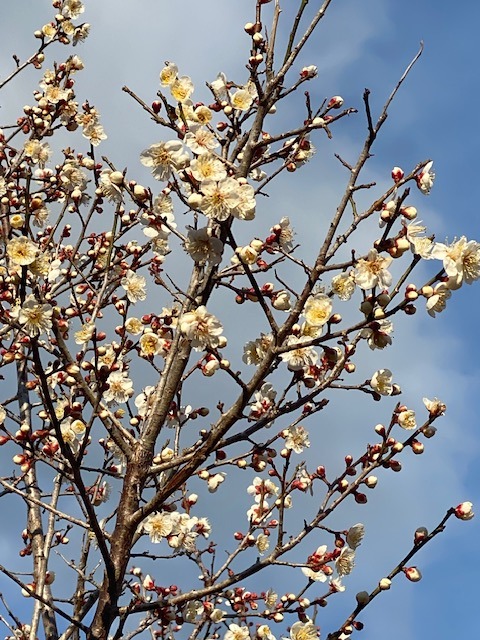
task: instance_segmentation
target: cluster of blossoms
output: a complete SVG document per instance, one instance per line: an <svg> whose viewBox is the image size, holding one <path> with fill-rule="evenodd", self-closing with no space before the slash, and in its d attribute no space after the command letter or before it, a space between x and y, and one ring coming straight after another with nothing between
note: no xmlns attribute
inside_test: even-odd
<svg viewBox="0 0 480 640"><path fill-rule="evenodd" d="M42 467L58 468L90 521L89 538L108 544L112 515L95 524L89 505L103 509L111 491L106 475L116 482L128 481L130 469L139 473L138 500L142 506L155 494L158 511L148 514L134 534L126 554L143 534L154 544L161 544L197 563L205 586L212 589L213 599L184 601L178 610L169 609L168 598L180 590L175 586L160 588L149 574L136 584L124 579L122 589L132 591L131 612L156 592L162 601L153 612L163 635L178 632L183 622L225 623L224 640L276 640L268 624L246 625L247 616L263 597L267 608L262 619L281 623L284 612L299 614L290 631L290 640L314 640L320 633L305 611L316 603L290 593L279 601L273 591L258 596L233 583L232 589L215 592L215 543L199 550L199 541L212 533L208 519L190 514L198 498L186 486L203 480L210 495L224 485L229 465L256 474L246 490L253 502L247 510L248 534L234 533L238 545L219 572L234 577L236 557L249 547L262 557L270 552L272 531L283 524L284 510L292 508L294 491L313 495L314 482L341 500L351 495L359 505L367 501L358 484L374 488L377 476L357 475L371 465L400 470L400 463L392 457L403 448L381 424L374 428L384 443L369 445L359 462L345 456L346 471L328 483L323 465L310 473L304 460L293 467L293 458L311 447L312 437L302 423L323 406L325 390L344 386L342 372L356 371L351 359L361 338L373 349L383 349L392 342L391 300L399 293L394 283L395 260L403 255L442 262L443 272L420 290L409 284L400 307L412 314L413 304L421 294L431 315L443 310L452 290L480 278L480 244L462 237L449 244L435 243L398 191L406 175L395 166L391 191L375 205L384 234L371 249L336 266L318 259L313 268L294 258L294 231L286 215L264 235L236 245L234 219L250 221L256 216L256 197L271 179L263 169L278 160L281 170L293 172L314 157L313 129L327 133L344 101L341 96L330 97L314 116L308 103L309 118L299 130L274 137L264 130L254 141L246 124L268 100L261 94L263 75L256 72L266 53L260 22L245 28L252 38L249 82L238 86L221 73L209 86L215 101L209 106L193 101L194 83L170 61L160 72L160 83L175 104L170 104L161 92L149 111L171 134L172 139L152 144L140 154L141 162L162 185L157 196L105 159L98 163L95 149L106 137L96 107L75 101L75 75L84 65L76 54L44 73L31 105L26 106L13 136L0 132L0 195L5 249L0 259L1 366L15 363L25 371L22 392L36 394L41 410L32 412L31 421L41 421L40 429L15 416L9 404L0 407L0 446L12 441L18 449L13 461L23 475ZM222 286L235 294L235 302L261 302L270 329L245 345L242 361L260 372L250 385L219 352L228 345L222 323L212 312L211 298ZM303 564L291 564L309 583L327 582L330 594L345 590L341 579L351 573L365 529L359 524L335 534L335 546L320 545ZM193 408L184 399L195 375L211 376L219 369L227 371L242 399L231 423L211 447L211 442L232 416L218 400L219 419L207 425L208 407ZM89 25L72 25L85 10L80 0L53 0L58 15L36 35L43 41L80 42L88 35ZM424 427L418 426L415 411L398 403L390 423L410 432L412 450L422 452L415 430L429 438L436 431L430 423L446 411L442 401L423 399L429 415ZM63 161L53 165L49 137L60 127L83 134L91 150L85 155L65 148ZM164 271L166 258L177 239L195 264L188 288ZM383 368L357 388L377 398L401 393L391 370ZM336 307L360 295L361 321L347 329ZM280 277L284 265L300 267L308 277L302 295ZM154 284L174 300L169 307L144 313ZM431 162L409 178L427 195L434 184ZM104 463L84 465L99 426L108 434L97 440ZM91 220L108 206L113 212L111 230L99 232ZM191 214L185 231L179 230L174 213L175 196ZM299 411L286 426L263 441L261 431L292 412ZM282 544L283 528L275 538L275 556L295 546L295 534ZM472 503L464 502L451 512L460 520L473 518ZM320 526L320 509L311 522L297 527L298 539ZM269 380L279 368L279 376L289 372L290 382L279 392ZM294 88L317 75L316 66L304 66ZM130 453L144 445L148 461L141 469ZM177 483L176 472L185 462L193 477ZM230 437L248 450L229 457ZM167 483L172 487L172 503L157 500ZM154 376L146 387L136 381L145 369ZM97 474L96 479L77 485L77 473ZM221 269L225 245L233 251L231 263ZM257 274L271 270L273 282L259 283ZM421 575L414 566L404 572L414 582ZM216 606L224 599L229 600L233 614ZM396 237L390 237L395 220L402 225ZM243 422L247 429L227 432L232 425ZM57 531L57 544L67 544L68 537ZM17 493L26 479L13 476ZM26 547L32 554L31 533L25 533ZM226 120L213 124L214 113L221 113ZM286 332L278 319L288 313ZM166 427L170 435L157 447ZM324 273L332 273L331 283L324 281ZM206 553L214 559L207 569ZM40 68L43 53L33 63ZM23 142L13 148L17 134Z"/></svg>
<svg viewBox="0 0 480 640"><path fill-rule="evenodd" d="M342 591L346 588L341 584L341 578L351 573L354 567L355 561L355 551L362 542L364 535L364 525L359 523L351 527L346 533L345 540L341 540L342 545L341 548L336 547L333 551L327 552L327 545L320 545L312 555L308 557L307 566L302 568L303 574L312 581L319 582L324 582L329 580L331 587L334 591ZM337 576L332 578L335 568Z"/></svg>
<svg viewBox="0 0 480 640"><path fill-rule="evenodd" d="M195 88L189 76L179 76L177 66L173 63L169 63L161 70L160 79L162 86L169 88L172 97L178 104L176 125L181 139L153 144L141 154L141 162L151 169L153 176L160 181L172 181L179 178L183 183L190 207L200 211L209 219L221 222L231 217L247 220L251 220L255 214L255 195L253 187L245 180L235 178L217 151L220 147L220 141L210 124L212 113L210 109L204 105L194 105L190 98ZM194 260L202 263L209 261L213 264L218 263L217 255L222 252L218 244L210 241L214 239L203 230L197 230L202 231L202 235L196 237L190 233L189 239L185 244L185 248ZM232 109L246 109L246 96L251 94L245 89L240 89L231 96ZM212 87L218 97L224 93L217 80ZM210 245L210 249L205 250L205 245ZM189 152L194 155L191 159Z"/></svg>
<svg viewBox="0 0 480 640"><path fill-rule="evenodd" d="M150 514L144 521L142 525L142 530L149 535L151 542L160 543L164 538L170 547L177 552L183 551L192 552L196 550L196 539L198 535L208 538L211 532L211 528L207 518L199 518L195 516L191 516L186 513L181 514L176 511L169 512L165 511Z"/></svg>

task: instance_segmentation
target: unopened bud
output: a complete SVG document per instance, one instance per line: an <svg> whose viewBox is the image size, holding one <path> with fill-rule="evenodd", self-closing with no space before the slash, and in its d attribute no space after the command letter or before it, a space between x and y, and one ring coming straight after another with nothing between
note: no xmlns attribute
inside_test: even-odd
<svg viewBox="0 0 480 640"><path fill-rule="evenodd" d="M404 572L406 576L409 580L413 582L417 582L421 580L422 576L420 571L419 571L417 567L409 567L404 569Z"/></svg>

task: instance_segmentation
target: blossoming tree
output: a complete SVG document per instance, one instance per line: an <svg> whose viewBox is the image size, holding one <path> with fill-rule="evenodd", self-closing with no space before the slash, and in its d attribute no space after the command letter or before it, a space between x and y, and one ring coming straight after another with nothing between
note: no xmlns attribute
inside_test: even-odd
<svg viewBox="0 0 480 640"><path fill-rule="evenodd" d="M320 609L343 592L365 531L357 511L385 473L401 470L401 457L411 452L421 454L446 406L439 399L424 399L425 415L419 416L402 400L391 370L379 367L365 380L356 374L356 360L392 344L394 315L412 316L423 301L430 316L442 311L453 291L480 278L480 244L462 237L449 244L436 242L417 219L416 203L433 187L432 161L421 161L406 171L394 166L386 191L360 180L393 99L421 52L403 74L377 117L371 110L368 90L363 97L368 134L355 162L338 157L346 172L346 185L311 263L304 260L295 241L294 221L285 216L266 229L260 213L272 179L290 179L354 112L338 94L316 105L305 91L304 111L287 131L277 132L271 116L318 75L315 65L298 68L298 59L333 0L323 0L310 14L307 0L300 0L284 49L277 45L282 1L252 0L252 21L244 26L248 41L245 77L231 80L226 69L201 90L171 61L160 70L158 97L152 104L125 86L124 90L158 127L158 137L138 158L153 174L148 185L134 179L141 166L98 154L105 134L97 108L75 95L75 76L84 68L81 58L69 48L88 37L81 0L53 0L55 15L35 34L39 47L0 82L2 90L29 66L39 70L39 86L15 123L1 123L0 188L3 247L0 259L1 366L5 391L1 408L2 500L16 499L27 508L19 542L20 558L0 570L12 585L1 616L11 639L173 637L272 640L289 632L292 640L326 637L346 639L362 628L361 611L400 575L414 582L422 577L412 558L455 517L466 521L474 516L469 501L450 508L434 529L418 528L408 555L392 559L392 569L371 592L362 591L338 628L324 629ZM334 393L348 392L375 400L397 395L400 399L384 424L370 425L363 451L345 457L341 471L330 472L328 451L308 452L315 425ZM357 229L376 217L381 228L362 255L353 249ZM220 500L249 501L238 522L226 522ZM43 69L47 47L66 45L64 60ZM63 132L72 142L53 163L54 140ZM291 573L283 593L273 588L280 565ZM248 340L239 347L236 304L248 322L241 332ZM432 272L427 282L415 282L419 262ZM333 516L345 502L351 506L338 521Z"/></svg>

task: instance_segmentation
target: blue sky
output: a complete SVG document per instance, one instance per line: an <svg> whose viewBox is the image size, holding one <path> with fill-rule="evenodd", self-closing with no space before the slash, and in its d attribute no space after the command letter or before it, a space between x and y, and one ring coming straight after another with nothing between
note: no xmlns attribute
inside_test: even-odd
<svg viewBox="0 0 480 640"><path fill-rule="evenodd" d="M394 102L365 177L386 186L392 166L398 165L407 170L423 159L432 158L437 178L430 197L412 192L411 201L419 210L419 216L440 241L462 235L480 240L476 195L479 131L475 105L479 95L477 28L480 18L480 5L466 0L453 10L451 3L438 1L334 0L323 25L299 60L299 65L316 64L320 78L308 86L314 101L339 93L347 105L361 108L363 88L370 88L372 108L377 112L423 39L426 50ZM478 284L455 291L446 311L433 321L420 306L415 318L395 324L394 347L373 357L366 353L365 368L390 367L403 388L405 403L420 410L422 396L439 396L447 402L447 415L439 423L439 434L427 444L425 455L405 458L406 471L379 484L366 508L344 514L351 524L363 519L367 524L367 537L358 554L357 569L326 620L339 620L351 610L356 590L373 588L377 582L407 550L415 527L435 525L448 507L467 499L479 504L480 476L475 462L480 450L476 401L480 382L476 336L480 306ZM87 67L79 76L77 95L97 106L109 138L101 148L119 168L125 166L155 189L153 182L138 162L139 152L150 144L166 137L120 89L125 83L150 103L158 89L158 73L166 60L177 62L181 73L193 77L199 100L203 94L202 84L221 70L240 83L246 80L245 64L248 41L242 24L253 19L253 0L237 3L218 0L164 2L115 0L86 1L85 20L92 24L92 35L77 51ZM468 633L476 626L475 596L480 553L472 541L478 538L478 520L464 524L456 521L415 560L425 576L418 585L397 578L393 589L366 609L364 635L370 640L433 637L441 640ZM335 150L351 161L365 134L365 120L361 113L340 124L330 145L321 144L316 158L302 170L273 187L263 215L269 222L289 214L306 252L313 251L313 238L338 201L345 176L332 158ZM4 0L1 11L4 29L0 43L0 77L10 68L9 58L14 51L21 59L32 50L32 32L49 20L52 12L49 0ZM338 425L320 444L339 457L365 441L365 424L374 424L387 417L390 404L364 404L353 420L347 403L338 401L328 418ZM22 105L30 102L36 74L25 74L0 97L0 122L17 116ZM297 104L277 114L289 126L301 107ZM360 234L362 249L367 249L372 237ZM286 29L289 11L285 9L284 22ZM66 54L57 48L56 59Z"/></svg>

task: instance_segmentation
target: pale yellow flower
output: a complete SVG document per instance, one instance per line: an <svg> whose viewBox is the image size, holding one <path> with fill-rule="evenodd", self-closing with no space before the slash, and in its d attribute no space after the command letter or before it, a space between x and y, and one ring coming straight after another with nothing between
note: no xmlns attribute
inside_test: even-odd
<svg viewBox="0 0 480 640"><path fill-rule="evenodd" d="M173 98L179 102L183 102L189 99L194 90L194 86L191 80L188 76L183 76L181 77L176 77L174 81L170 85L170 91Z"/></svg>
<svg viewBox="0 0 480 640"><path fill-rule="evenodd" d="M160 75L160 81L162 86L171 86L177 77L178 72L178 68L176 64L171 62L168 62L165 67L161 70Z"/></svg>
<svg viewBox="0 0 480 640"><path fill-rule="evenodd" d="M328 321L332 312L332 303L330 297L324 294L318 294L309 298L308 298L305 305L303 314L308 324L315 327L323 327Z"/></svg>
<svg viewBox="0 0 480 640"><path fill-rule="evenodd" d="M20 236L11 239L7 245L6 252L12 262L17 265L24 266L29 265L35 261L39 253L39 249L37 245L25 236Z"/></svg>
<svg viewBox="0 0 480 640"><path fill-rule="evenodd" d="M217 348L221 342L220 338L223 328L218 319L212 314L208 313L206 307L202 305L194 311L183 314L179 321L179 326L180 330L191 343L192 347L198 352L207 348Z"/></svg>
<svg viewBox="0 0 480 640"><path fill-rule="evenodd" d="M21 306L19 305L13 308L10 315L20 323L24 331L30 336L36 336L43 332L49 331L52 327L53 308L49 304L45 304L37 301L34 295L30 294Z"/></svg>

